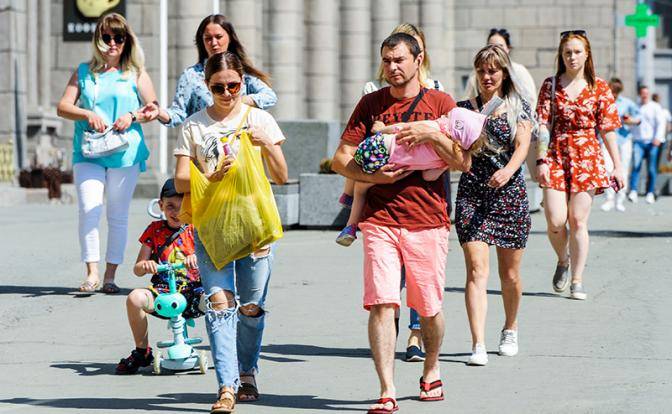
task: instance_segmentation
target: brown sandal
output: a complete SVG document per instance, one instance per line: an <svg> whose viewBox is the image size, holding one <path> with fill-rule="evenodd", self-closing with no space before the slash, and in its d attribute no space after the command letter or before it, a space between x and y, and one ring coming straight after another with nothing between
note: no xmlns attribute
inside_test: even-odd
<svg viewBox="0 0 672 414"><path fill-rule="evenodd" d="M218 400L212 405L210 413L213 414L229 414L234 412L236 402L236 398L235 394L232 389L227 389L223 388L219 390L218 396Z"/></svg>

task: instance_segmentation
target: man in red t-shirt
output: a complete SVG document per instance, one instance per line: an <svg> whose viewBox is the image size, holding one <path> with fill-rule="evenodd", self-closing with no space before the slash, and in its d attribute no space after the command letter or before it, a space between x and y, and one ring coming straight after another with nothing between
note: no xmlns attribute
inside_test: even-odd
<svg viewBox="0 0 672 414"><path fill-rule="evenodd" d="M421 172L406 171L387 164L372 174L366 174L353 158L357 145L369 134L375 120L388 124L409 121L436 119L455 108L455 102L449 95L435 90L422 90L419 78L419 70L423 55L414 37L398 32L385 39L381 47L381 53L385 77L390 86L362 97L350 118L333 160L333 170L349 178L377 184L368 191L366 205L359 227L364 237L364 306L369 312L369 332L370 344L381 387L380 399L371 408L370 413L391 412L397 407L393 377L396 336L394 321L395 309L399 307L401 268L405 267L408 305L419 313L426 351L420 397L423 401L443 399L438 358L444 331L442 308L446 258L448 250L449 219L446 213L445 189L442 180L424 181ZM403 129L397 136L398 141L412 144L430 143L438 154L450 167L467 170L470 160L454 142L437 130L415 125Z"/></svg>

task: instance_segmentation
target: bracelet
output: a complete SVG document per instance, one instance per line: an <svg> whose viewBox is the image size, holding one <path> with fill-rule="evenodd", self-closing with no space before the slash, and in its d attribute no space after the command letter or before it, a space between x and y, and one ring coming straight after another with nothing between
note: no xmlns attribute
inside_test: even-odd
<svg viewBox="0 0 672 414"><path fill-rule="evenodd" d="M536 164L537 166L545 164L547 164L546 160L543 158L541 158L536 160Z"/></svg>
<svg viewBox="0 0 672 414"><path fill-rule="evenodd" d="M131 111L127 112L132 116L132 122L136 122L137 120L137 118L135 114Z"/></svg>

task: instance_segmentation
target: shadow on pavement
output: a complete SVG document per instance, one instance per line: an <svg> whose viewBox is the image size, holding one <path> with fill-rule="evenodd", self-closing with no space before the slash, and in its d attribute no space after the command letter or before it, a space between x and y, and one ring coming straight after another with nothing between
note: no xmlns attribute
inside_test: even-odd
<svg viewBox="0 0 672 414"><path fill-rule="evenodd" d="M50 365L51 368L66 369L70 369L81 376L114 375L115 369L117 364L113 363L100 363L90 362L68 361L61 363L57 363Z"/></svg>
<svg viewBox="0 0 672 414"><path fill-rule="evenodd" d="M166 412L187 413L210 412L209 408L205 409L196 409L172 407L166 406L169 404L178 404L193 403L196 401L178 399L181 394L176 394L171 398L160 396L157 398L146 397L134 399L112 398L93 398L89 397L77 398L46 399L16 398L0 400L0 403L40 407L64 408L68 409L89 410L97 409L112 410L140 410ZM212 404L213 393L207 402L208 404Z"/></svg>
<svg viewBox="0 0 672 414"><path fill-rule="evenodd" d="M522 295L525 296L543 297L554 298L558 298L565 299L565 297L554 293L544 292L523 292ZM450 287L445 287L444 290L445 292L454 293L464 293L466 289L462 288ZM501 295L501 290L487 290L487 294L492 295Z"/></svg>
<svg viewBox="0 0 672 414"><path fill-rule="evenodd" d="M372 404L375 400L363 401L352 401L322 398L312 395L285 395L267 394L262 392L259 400L255 402L238 403L241 405L250 406L262 406L278 408L288 408L308 410L359 411L367 411L367 408L361 408L349 407L353 405L364 405ZM166 394L159 395L159 397L165 397L177 401L182 401L191 403L208 404L214 403L215 393L198 394L194 393Z"/></svg>
<svg viewBox="0 0 672 414"><path fill-rule="evenodd" d="M0 285L0 294L12 294L25 295L22 297L38 297L50 295L60 295L71 296L74 298L84 298L99 294L106 295L101 292L79 292L76 287L62 287L40 286L28 286L6 285ZM122 288L120 292L115 295L128 295L132 289Z"/></svg>
<svg viewBox="0 0 672 414"><path fill-rule="evenodd" d="M362 358L370 358L371 354L369 348L332 348L300 344L273 344L262 346L262 352L267 353L283 355L306 356L324 356L339 357Z"/></svg>

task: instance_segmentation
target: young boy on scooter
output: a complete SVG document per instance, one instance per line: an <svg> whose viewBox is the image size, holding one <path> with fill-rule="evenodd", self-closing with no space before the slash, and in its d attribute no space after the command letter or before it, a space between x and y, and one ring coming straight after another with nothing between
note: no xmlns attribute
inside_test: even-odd
<svg viewBox="0 0 672 414"><path fill-rule="evenodd" d="M135 342L135 348L129 357L120 360L116 368L116 374L123 375L135 374L140 367L150 366L154 359L148 337L148 314L163 318L154 312L154 300L159 293L169 292L168 283L163 274L158 274L157 267L159 263L185 263L187 270L176 270L176 281L178 289L187 300L187 307L183 314L185 319L193 319L203 315L199 307L204 290L201 285L195 253L193 229L192 225L182 223L178 218L183 196L176 192L173 179L168 179L162 187L159 202L159 206L166 219L152 222L146 229L139 239L141 246L134 268L135 275L141 277L147 274L152 275L150 288L134 289L127 297L126 304L128 319Z"/></svg>

